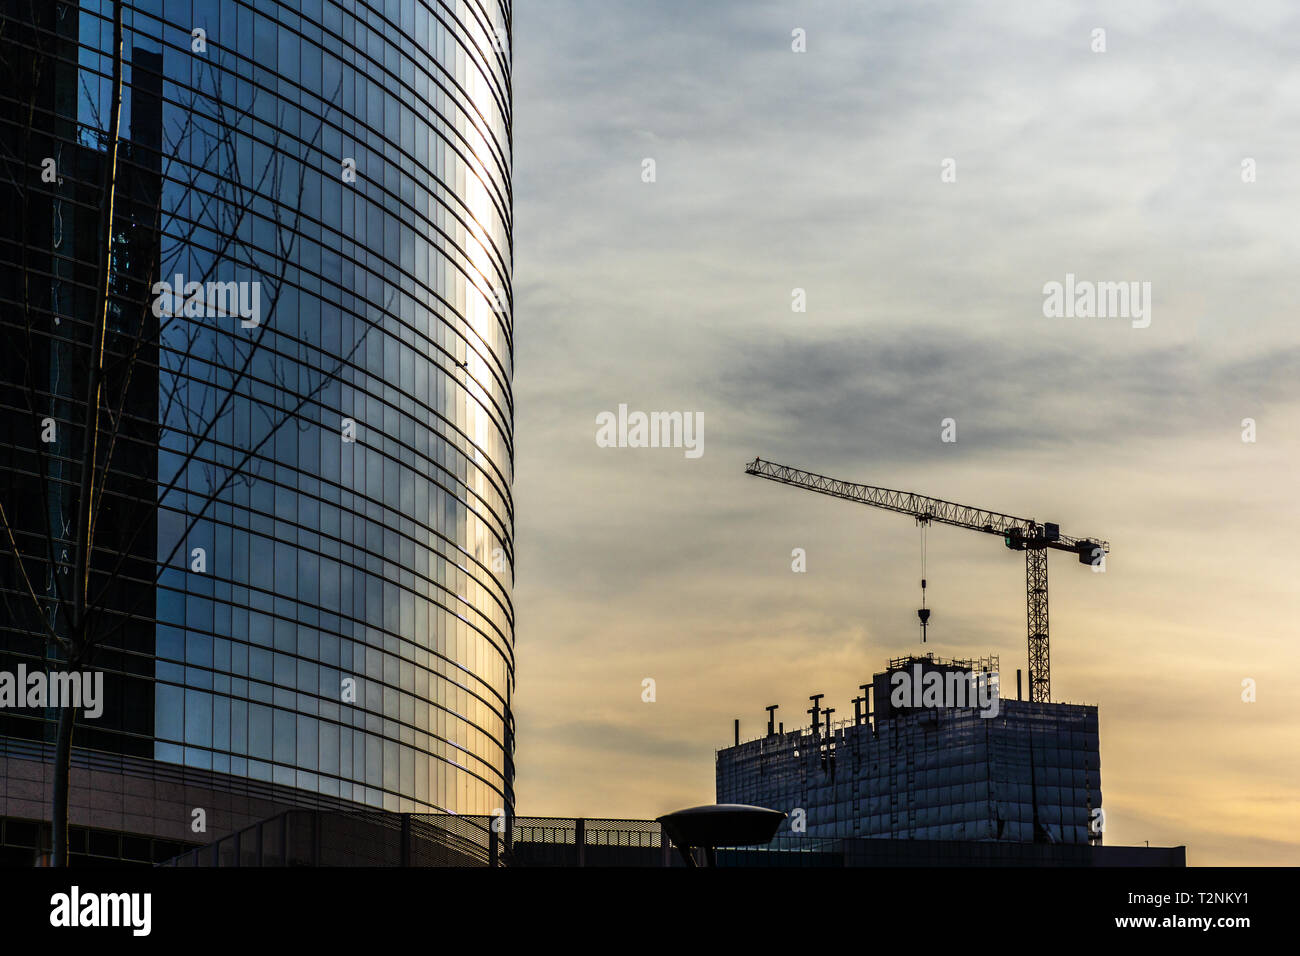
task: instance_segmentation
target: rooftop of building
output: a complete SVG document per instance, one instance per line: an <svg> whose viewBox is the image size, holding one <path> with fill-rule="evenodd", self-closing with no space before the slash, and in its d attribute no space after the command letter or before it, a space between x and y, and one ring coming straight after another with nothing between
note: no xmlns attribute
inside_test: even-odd
<svg viewBox="0 0 1300 956"><path fill-rule="evenodd" d="M1010 711L1020 716L1036 713L1047 715L1071 713L1075 708L1095 711L1098 705L1069 701L1031 702L1019 696L1008 697L1001 694L1000 657L994 654L971 658L945 658L931 652L889 658L883 670L877 671L869 682L857 686L862 695L850 699L854 714L833 721L827 716L828 708L822 705L825 694L809 695L812 705L803 713L810 718L786 730L783 722L775 719L780 705L769 705L767 725L762 734L741 738L738 717L733 744L720 750L782 736L835 735L878 719L890 719L895 715L887 700L880 708L874 699L896 674L913 672L920 666L922 675L934 670L944 674L967 673L984 680L991 679L992 692L996 692L999 711L1011 704ZM926 710L967 710L971 707L930 707ZM831 706L828 713L841 713L840 708Z"/></svg>

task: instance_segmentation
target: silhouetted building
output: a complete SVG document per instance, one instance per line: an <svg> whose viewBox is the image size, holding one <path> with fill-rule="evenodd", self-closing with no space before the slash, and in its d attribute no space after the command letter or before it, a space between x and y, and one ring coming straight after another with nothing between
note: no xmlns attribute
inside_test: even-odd
<svg viewBox="0 0 1300 956"><path fill-rule="evenodd" d="M1000 698L994 657L980 661L942 661L931 656L893 659L854 702L853 718L832 722L816 694L811 726L787 732L770 717L768 734L718 751L716 759L717 802L751 804L785 811L790 815L780 834L830 838L875 837L936 841L996 841L1077 845L1100 844L1102 825L1097 707Z"/></svg>

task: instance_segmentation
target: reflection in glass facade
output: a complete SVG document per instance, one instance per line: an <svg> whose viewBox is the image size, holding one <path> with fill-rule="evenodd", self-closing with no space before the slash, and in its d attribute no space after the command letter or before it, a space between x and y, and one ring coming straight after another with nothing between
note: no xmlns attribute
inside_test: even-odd
<svg viewBox="0 0 1300 956"><path fill-rule="evenodd" d="M157 383L157 525L132 547L166 566L152 603L157 624L145 666L108 654L106 668L135 670L119 700L120 713L149 709L153 758L283 784L391 810L486 814L512 806L513 554L511 91L508 0L135 0L126 4L124 131L146 88L161 95L159 279L203 283L203 294L161 298ZM109 0L64 4L77 23L78 120L85 130L104 129L109 101Z"/></svg>

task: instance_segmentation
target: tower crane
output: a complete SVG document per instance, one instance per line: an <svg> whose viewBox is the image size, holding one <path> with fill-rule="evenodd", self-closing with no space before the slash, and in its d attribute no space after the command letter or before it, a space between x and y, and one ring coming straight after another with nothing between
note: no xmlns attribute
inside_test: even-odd
<svg viewBox="0 0 1300 956"><path fill-rule="evenodd" d="M1048 621L1048 588L1047 553L1049 549L1076 553L1080 563L1104 567L1104 555L1110 551L1108 542L1094 538L1077 538L1062 534L1058 524L1013 516L912 493L844 481L756 458L746 466L746 473L807 490L912 516L924 525L934 522L1002 537L1006 548L1026 552L1026 576L1029 690L1031 702L1051 702ZM921 614L923 627L929 615Z"/></svg>

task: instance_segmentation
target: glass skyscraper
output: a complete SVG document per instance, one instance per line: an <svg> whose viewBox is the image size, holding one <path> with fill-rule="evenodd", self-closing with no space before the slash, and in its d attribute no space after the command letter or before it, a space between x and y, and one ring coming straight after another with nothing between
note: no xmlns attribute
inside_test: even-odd
<svg viewBox="0 0 1300 956"><path fill-rule="evenodd" d="M133 427L113 468L124 476L103 511L116 555L97 555L92 574L127 565L105 607L123 620L95 658L110 687L104 718L79 723L74 745L271 784L389 810L513 814L513 396L510 3L506 0L130 0L124 4L121 186L114 222L114 283L148 283L152 320L125 417ZM8 226L2 266L14 275L23 243L39 270L41 375L56 406L62 394L60 333L72 342L89 300L74 250L91 247L112 97L112 0L50 3L35 31L52 63L39 90L38 135L25 149L37 175L42 151L58 157L62 180L43 189L30 178L40 215ZM24 539L34 553L43 547L34 522L47 506L59 528L67 494L40 502L25 405L4 401L0 492L10 513L30 504ZM48 652L16 612L5 625L0 662L40 662ZM51 740L49 712L5 715L5 737ZM18 283L5 281L5 337L19 335ZM72 468L72 448L54 443L49 468ZM10 111L2 134L18 151L20 112ZM110 332L130 338L130 320L109 314ZM12 572L0 575L11 604L22 598ZM25 17L29 4L5 1L5 18Z"/></svg>

